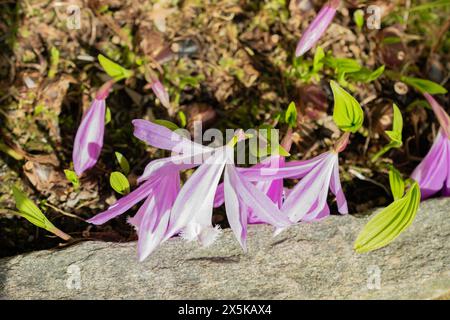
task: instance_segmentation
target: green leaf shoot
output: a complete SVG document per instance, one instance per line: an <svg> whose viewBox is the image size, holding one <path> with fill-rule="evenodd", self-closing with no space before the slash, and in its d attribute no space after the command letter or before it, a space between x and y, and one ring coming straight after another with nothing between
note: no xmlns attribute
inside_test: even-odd
<svg viewBox="0 0 450 320"><path fill-rule="evenodd" d="M330 83L334 98L334 106L333 119L336 124L342 131L354 133L359 130L363 123L364 119L364 114L362 109L360 105L356 99L346 91L338 85L335 81L331 81Z"/></svg>
<svg viewBox="0 0 450 320"><path fill-rule="evenodd" d="M110 184L113 189L118 193L122 195L128 194L130 191L130 187L129 183L127 179L121 172L116 171L111 173L110 178Z"/></svg>
<svg viewBox="0 0 450 320"><path fill-rule="evenodd" d="M128 175L130 171L130 166L128 161L125 157L124 155L119 152L115 152L115 156L118 163L122 171L125 175Z"/></svg>

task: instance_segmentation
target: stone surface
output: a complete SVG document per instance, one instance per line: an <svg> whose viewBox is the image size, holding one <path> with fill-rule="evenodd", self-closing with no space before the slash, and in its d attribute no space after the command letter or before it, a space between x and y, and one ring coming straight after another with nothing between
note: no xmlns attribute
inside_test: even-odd
<svg viewBox="0 0 450 320"><path fill-rule="evenodd" d="M152 256L143 263L136 260L135 243L114 243L86 242L60 250L42 251L0 260L0 298L7 299L231 299L373 299L430 299L450 297L450 198L423 202L413 225L388 247L369 253L360 255L352 252L352 244L361 228L367 221L369 217L333 216L322 222L295 226L273 239L271 227L258 225L249 227L248 253L244 255L230 230L225 230L216 243L208 248L200 248L194 243L186 243L179 239L173 239L167 242ZM75 281L79 272L81 282ZM380 281L377 287L377 273Z"/></svg>

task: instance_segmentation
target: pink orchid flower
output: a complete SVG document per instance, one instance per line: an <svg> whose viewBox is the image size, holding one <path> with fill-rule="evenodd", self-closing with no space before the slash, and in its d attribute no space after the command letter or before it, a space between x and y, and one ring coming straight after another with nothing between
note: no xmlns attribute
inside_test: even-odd
<svg viewBox="0 0 450 320"><path fill-rule="evenodd" d="M430 104L440 124L440 130L429 152L413 172L411 177L419 183L422 199L426 199L442 191L442 196L450 196L450 117L434 98L427 93L423 94Z"/></svg>
<svg viewBox="0 0 450 320"><path fill-rule="evenodd" d="M197 166L195 162L189 161L193 153L202 151L207 155L212 149L195 143L181 136L162 126L143 120L132 120L135 127L134 135L140 139L154 146L167 150L178 150L180 153L172 157L160 159L150 162L147 166L143 175L139 177L138 182L143 182L138 188L120 199L105 211L87 221L93 224L100 225L124 213L143 200L146 199L134 217L129 219L130 223L137 228L138 236L138 252L139 260L142 261L155 250L155 248L167 239L166 232L169 222L171 210L180 189L180 181L179 172Z"/></svg>
<svg viewBox="0 0 450 320"><path fill-rule="evenodd" d="M257 213L261 220L278 228L286 228L291 224L288 218L282 214L276 205L263 193L255 187L252 183L248 182L234 165L233 157L234 151L232 145L229 144L223 147L215 149L214 154L207 159L194 173L184 185L172 208L172 214L168 228L167 237L180 233L182 237L189 241L197 240L202 246L207 246L213 243L220 232L218 228L212 226L212 213L217 186L222 175L224 172L224 199L228 221L242 248L246 251L246 242L248 214L249 208Z"/></svg>
<svg viewBox="0 0 450 320"><path fill-rule="evenodd" d="M266 179L301 179L299 183L290 191L281 207L282 213L288 216L292 222L320 220L329 215L330 211L327 202L329 188L336 197L339 212L342 214L348 213L347 202L340 183L339 172L338 153L334 150L322 154L312 159L304 161L294 161L286 162L284 167L280 168L268 169L269 168L247 170L243 175L250 181L260 181Z"/></svg>
<svg viewBox="0 0 450 320"><path fill-rule="evenodd" d="M100 225L124 213L130 209L136 204L145 199L144 203L139 209L137 213L134 217L129 219L129 222L136 227L138 234L138 255L140 262L153 252L156 247L163 242L171 209L180 188L179 173L178 168L173 168L173 170L162 170L155 174L153 178L140 185L136 190L121 198L104 212L100 213L87 221L96 225Z"/></svg>
<svg viewBox="0 0 450 320"><path fill-rule="evenodd" d="M108 95L112 85L112 82L106 82L97 93L95 98L90 107L84 116L77 131L74 142L72 157L75 171L78 176L95 165L99 157L103 145L103 141L105 126L105 114L106 110L105 101Z"/></svg>
<svg viewBox="0 0 450 320"><path fill-rule="evenodd" d="M338 211L342 214L348 214L348 209L347 202L340 183L339 172L338 153L344 150L348 142L349 134L344 134L343 138L339 140L334 150L329 152L324 153L312 159L304 161L292 161L286 162L283 157L279 157L274 160L269 158L265 161L250 168L237 168L238 172L246 179L254 183L257 188L268 196L277 206L280 210L282 215L287 216L294 223L301 221L313 221L320 220L326 217L331 213L327 202L328 188L335 194L338 207ZM301 179L299 183L291 190L283 188L283 179ZM249 211L249 223L263 223L256 212ZM220 206L223 202L223 191L219 190L216 196L215 202L215 206Z"/></svg>
<svg viewBox="0 0 450 320"><path fill-rule="evenodd" d="M296 48L295 54L297 57L301 56L313 47L325 32L328 27L331 23L335 15L337 7L339 6L340 2L339 0L330 0L325 4L303 34Z"/></svg>
<svg viewBox="0 0 450 320"><path fill-rule="evenodd" d="M254 182L255 187L267 195L280 209L283 202L283 200L288 190L283 187L283 179L275 179L273 180L266 180ZM285 167L285 157L278 155L272 155L249 169L278 168ZM222 182L217 189L214 202L214 207L220 207L224 202L224 185ZM288 152L289 152L292 142L292 128L289 129L280 145ZM249 210L248 215L248 224L259 224L264 222L256 216L252 210ZM245 176L248 169L246 168L237 168L237 170Z"/></svg>
<svg viewBox="0 0 450 320"><path fill-rule="evenodd" d="M246 169L244 175L247 180L252 181L256 181L280 179L301 179L299 183L290 191L280 208L281 212L288 217L294 223L301 221L310 221L321 220L330 214L330 210L327 202L328 192L329 188L336 197L338 211L342 214L348 214L348 205L340 183L338 153L344 150L349 140L349 133L345 133L342 137L336 144L333 150L322 154L312 159L304 161L294 161L286 162L284 167L276 168L254 168Z"/></svg>

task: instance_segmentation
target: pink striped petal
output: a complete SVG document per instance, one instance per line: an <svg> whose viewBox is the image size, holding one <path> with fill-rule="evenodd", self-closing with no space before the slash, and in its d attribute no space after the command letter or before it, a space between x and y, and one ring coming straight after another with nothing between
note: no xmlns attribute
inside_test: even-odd
<svg viewBox="0 0 450 320"><path fill-rule="evenodd" d="M173 206L171 219L166 237L170 237L181 231L183 238L189 241L198 240L202 245L206 246L212 243L218 235L217 229L212 226L212 212L216 190L225 165L229 158L229 153L233 152L232 148L227 146L215 149L214 154L207 159L194 173L183 186Z"/></svg>
<svg viewBox="0 0 450 320"><path fill-rule="evenodd" d="M138 233L138 252L139 260L142 261L147 257L165 240L165 236L169 222L171 210L173 204L178 194L180 187L180 181L178 172L174 173L173 172L160 177L152 192L141 207L136 215L136 219L129 219L129 222L133 224L136 228Z"/></svg>
<svg viewBox="0 0 450 320"><path fill-rule="evenodd" d="M73 158L74 170L78 176L95 165L100 155L103 144L105 121L105 100L101 100L95 99L84 116L77 131L74 143L72 156Z"/></svg>
<svg viewBox="0 0 450 320"><path fill-rule="evenodd" d="M443 129L441 128L429 152L412 173L411 177L419 183L422 199L426 199L439 192L444 188L444 184L448 178L450 170L449 166L450 160L449 154L450 146L450 140L446 135Z"/></svg>
<svg viewBox="0 0 450 320"><path fill-rule="evenodd" d="M136 119L132 121L134 128L134 135L141 140L152 146L157 148L171 151L175 153L186 154L198 154L204 152L210 152L212 148L196 143L182 136L163 126L141 119Z"/></svg>
<svg viewBox="0 0 450 320"><path fill-rule="evenodd" d="M447 137L450 139L450 118L443 108L430 94L426 93L423 94L431 106L439 122L441 127L444 131Z"/></svg>
<svg viewBox="0 0 450 320"><path fill-rule="evenodd" d="M237 170L233 164L228 164L226 167L225 173L228 177L228 181L232 186L238 196L246 206L248 208L252 210L258 217L263 222L280 228L289 226L291 223L287 215L283 214L277 206L264 193L259 190L251 183Z"/></svg>
<svg viewBox="0 0 450 320"><path fill-rule="evenodd" d="M331 1L334 3L329 3L325 4L311 23L307 28L301 38L297 46L295 54L297 57L301 56L313 47L318 41L325 32L328 27L331 23L335 15L337 6L339 5L339 1Z"/></svg>
<svg viewBox="0 0 450 320"><path fill-rule="evenodd" d="M116 217L130 209L136 204L146 198L152 191L157 180L158 179L154 179L146 182L137 188L137 189L123 197L118 200L105 211L96 215L92 218L88 220L88 222L96 225L100 225Z"/></svg>
<svg viewBox="0 0 450 320"><path fill-rule="evenodd" d="M320 163L317 165L293 188L283 204L282 210L293 222L297 222L303 219L310 221L316 218L324 209L327 204L327 196L334 165L336 165L338 157L336 153L327 153L328 157L322 159Z"/></svg>
<svg viewBox="0 0 450 320"><path fill-rule="evenodd" d="M347 214L348 212L348 208L347 201L342 189L339 174L339 166L337 161L333 169L332 177L331 175L330 188L331 192L336 196L336 200L339 213L343 214Z"/></svg>

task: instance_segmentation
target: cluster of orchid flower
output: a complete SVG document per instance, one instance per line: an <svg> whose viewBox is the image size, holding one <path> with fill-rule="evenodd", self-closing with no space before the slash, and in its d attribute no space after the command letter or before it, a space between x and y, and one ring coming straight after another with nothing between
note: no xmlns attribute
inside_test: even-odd
<svg viewBox="0 0 450 320"><path fill-rule="evenodd" d="M245 168L236 166L234 160L234 147L251 136L238 129L226 145L217 147L205 146L191 140L163 125L140 119L133 120L135 137L156 148L172 151L172 156L151 161L137 181L139 185L135 190L122 197L105 211L87 221L98 226L124 213L143 200L138 212L128 221L136 228L138 235L138 256L141 261L153 252L157 246L174 236L179 235L189 241L197 240L203 247L212 244L220 232L218 227L212 225L213 208L225 204L227 220L240 245L246 251L247 224L264 223L275 227L274 235L299 222L320 220L328 216L330 211L327 201L329 190L335 195L338 211L342 214L348 214L347 202L341 186L339 174L339 153L345 150L351 135L361 128L364 118L363 110L357 100L335 82L331 81L334 103L333 120L343 133L331 150L312 159L301 161L286 161L292 141L292 134L297 121L295 107L290 106L286 121L289 127L281 143L281 149L287 152L275 152L254 166ZM392 166L389 171L389 178L394 201L371 219L356 239L354 249L360 253L380 248L391 242L412 223L421 200L438 193L450 196L450 117L430 94L424 93L441 126L439 133L430 151L413 173L410 179L404 181L398 171ZM105 70L113 79L102 86L82 120L76 135L73 151L73 163L75 172L79 176L96 164L102 150L106 110L105 101L114 82L129 76L129 72L100 55L99 60ZM302 55L314 46L325 31L335 15L340 0L331 0L322 9L304 33L296 49L296 56ZM402 145L402 117L399 108L394 104L393 130L386 132L392 141L381 152ZM151 80L151 88L162 104L169 109L170 102L168 93L159 80ZM198 167L181 187L180 172ZM299 182L291 189L285 188L284 179L295 179Z"/></svg>
<svg viewBox="0 0 450 320"><path fill-rule="evenodd" d="M148 164L138 182L140 186L104 211L88 221L94 224L102 224L123 213L145 199L135 216L128 220L138 231L138 256L141 261L154 251L157 246L177 234L189 241L197 240L201 245L207 246L214 242L220 232L217 226L212 225L213 208L225 204L228 222L242 248L246 251L247 224L266 223L275 227L275 234L300 221L313 221L322 219L330 214L327 198L329 189L335 195L338 211L342 214L348 213L347 202L340 183L338 154L346 148L351 133L356 133L363 124L364 114L358 102L336 83L332 81L331 86L334 97L334 121L344 133L331 150L307 161L286 161L285 155L275 153L248 169L234 165L234 146L249 136L239 129L233 138L224 146L213 148L196 143L161 125L140 119L133 121L135 136L153 147L173 151L170 157L154 160ZM450 195L450 118L432 96L425 93L426 97L442 127L429 153L406 182L410 188L405 194L405 183L396 169L391 167L389 175L394 202L371 219L358 236L354 245L355 251L364 252L383 247L393 240L413 222L421 199L442 191L443 195ZM113 83L109 81L98 93L94 102L82 121L75 139L73 155L74 168L78 176L96 164L102 145L105 110L105 99ZM335 15L340 0L332 0L325 5L304 33L296 49L296 56L301 56L312 48L326 30ZM402 117L398 108L394 105L393 130L387 132L392 141L384 150L401 146ZM163 105L169 108L170 104L168 93L159 81L153 81L150 86ZM285 151L290 151L292 130L296 122L296 113L293 121L288 121L289 128L281 144ZM199 166L188 180L180 188L180 172ZM284 188L284 179L300 179L292 189ZM223 183L219 183L223 174Z"/></svg>
<svg viewBox="0 0 450 320"><path fill-rule="evenodd" d="M344 150L349 140L350 132L356 132L363 124L363 111L355 99L337 84L332 82L332 88L335 95L335 119L345 132L337 142L332 150L307 161L285 161L284 156L275 153L258 164L248 168L237 168L234 163L234 146L250 136L238 129L232 139L224 146L214 148L197 143L190 140L164 126L141 119L133 120L134 134L139 139L156 148L172 151L171 157L154 160L147 165L141 177L137 181L140 185L137 189L123 197L105 211L90 219L89 223L102 224L125 212L144 199L144 203L129 222L136 227L139 236L138 247L139 258L143 260L161 243L178 234L188 241L196 240L204 246L210 245L221 231L212 225L213 208L225 203L227 218L231 228L245 252L246 246L247 223L264 223L273 225L278 233L293 224L303 221L312 221L321 219L330 214L327 199L329 189L335 194L340 214L348 213L347 203L341 187L339 176L338 153ZM98 126L81 123L74 151L74 167L86 169L96 163L97 152L91 153L92 145L100 146L102 142L96 139L104 134L92 134L85 128L99 132ZM199 166L189 179L180 187L180 171L189 169ZM296 120L296 115L282 143L286 150L290 149L292 129ZM290 190L284 189L283 179L300 179L296 186ZM93 106L104 106L104 102L96 101ZM223 184L218 185L223 174Z"/></svg>

